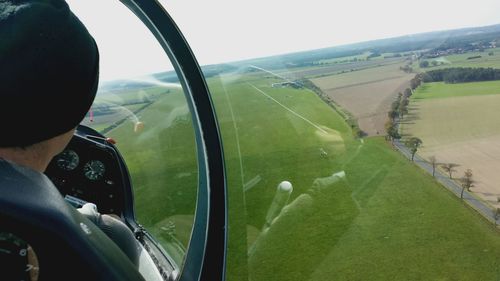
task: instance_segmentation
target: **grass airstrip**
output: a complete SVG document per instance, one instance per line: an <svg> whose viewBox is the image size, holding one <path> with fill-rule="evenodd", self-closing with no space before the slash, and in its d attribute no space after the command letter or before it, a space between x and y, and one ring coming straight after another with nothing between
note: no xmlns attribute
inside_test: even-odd
<svg viewBox="0 0 500 281"><path fill-rule="evenodd" d="M396 151L381 136L355 140L343 119L314 93L306 89L274 88L270 84L280 81L265 73L256 72L233 74L210 78L208 82L215 104L223 140L229 197L229 228L227 280L497 280L500 275L500 235L492 226ZM182 91L173 91L157 95L154 103L136 116L146 125L141 133L133 133L133 122L126 122L108 133L117 140L134 180L137 219L167 246L173 239L187 245L196 200L197 170L193 128ZM266 215L276 193L277 184L285 180L292 182L293 190L286 209L266 227ZM345 178L339 181L329 179L332 173L345 172Z"/></svg>

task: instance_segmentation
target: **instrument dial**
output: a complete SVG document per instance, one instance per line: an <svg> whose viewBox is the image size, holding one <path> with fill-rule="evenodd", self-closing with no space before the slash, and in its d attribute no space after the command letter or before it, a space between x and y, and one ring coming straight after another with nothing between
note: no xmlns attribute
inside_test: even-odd
<svg viewBox="0 0 500 281"><path fill-rule="evenodd" d="M71 150L65 150L57 156L56 162L58 167L66 171L71 171L75 169L78 166L79 162L79 157L77 153L75 151Z"/></svg>
<svg viewBox="0 0 500 281"><path fill-rule="evenodd" d="M104 176L105 170L105 166L101 161L97 160L91 160L85 164L83 169L84 173L85 176L90 180L95 181L100 179Z"/></svg>

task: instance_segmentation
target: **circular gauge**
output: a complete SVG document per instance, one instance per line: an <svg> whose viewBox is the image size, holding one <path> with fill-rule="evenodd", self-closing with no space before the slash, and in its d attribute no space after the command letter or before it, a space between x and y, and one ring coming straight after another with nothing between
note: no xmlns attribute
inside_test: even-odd
<svg viewBox="0 0 500 281"><path fill-rule="evenodd" d="M105 166L101 161L97 160L91 160L85 164L83 169L85 176L89 179L94 181L102 178L104 174L105 170Z"/></svg>
<svg viewBox="0 0 500 281"><path fill-rule="evenodd" d="M79 159L78 155L75 151L71 150L65 150L57 156L56 162L58 167L66 171L70 171L75 169L78 165L79 163Z"/></svg>
<svg viewBox="0 0 500 281"><path fill-rule="evenodd" d="M0 232L0 263L2 266L2 271L1 275L9 280L24 280L37 281L39 274L39 266L38 259L34 251L30 245L12 233L6 232Z"/></svg>

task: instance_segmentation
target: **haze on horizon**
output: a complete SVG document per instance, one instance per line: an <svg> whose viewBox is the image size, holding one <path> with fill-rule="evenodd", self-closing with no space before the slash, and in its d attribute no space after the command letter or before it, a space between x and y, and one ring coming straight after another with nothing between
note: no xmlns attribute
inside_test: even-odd
<svg viewBox="0 0 500 281"><path fill-rule="evenodd" d="M302 1L272 0L237 1L225 0L204 1L187 0L161 0L179 26L193 49L201 64L209 64L310 50L412 34L444 30L491 25L500 23L500 0L459 1L441 0L400 1L394 0L365 1L361 0L337 1L314 0Z"/></svg>
<svg viewBox="0 0 500 281"><path fill-rule="evenodd" d="M310 0L301 2L282 0L260 0L248 1L226 0L201 1L196 0L160 0L180 28L201 65L215 64L332 47L354 43L428 32L500 24L500 0L477 0L473 2L450 0L437 1L423 0L417 2L389 0L369 1L357 0L339 1ZM70 5L82 19L97 40L101 53L102 65L101 74L105 80L120 77L125 77L168 70L164 65L169 65L168 60L158 59L158 54L163 52L152 35L145 33L145 28L138 19L132 21L133 15L118 1L82 0L67 0ZM117 40L108 40L116 36L116 28L121 29L127 37L135 38L132 43L123 44ZM95 6L99 6L99 12L112 14L113 21L104 16L98 19ZM140 52L142 56L130 56L134 52ZM122 67L132 63L133 68ZM127 56L127 62L122 61Z"/></svg>

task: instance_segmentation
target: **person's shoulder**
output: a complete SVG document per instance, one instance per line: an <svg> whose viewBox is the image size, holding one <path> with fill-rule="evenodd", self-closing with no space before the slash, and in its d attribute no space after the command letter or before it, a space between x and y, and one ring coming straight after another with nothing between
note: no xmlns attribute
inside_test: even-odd
<svg viewBox="0 0 500 281"><path fill-rule="evenodd" d="M0 175L3 177L1 178L12 179L10 178L16 176L20 177L33 178L39 179L37 178L44 178L45 176L44 174L30 168L5 159L0 158Z"/></svg>
<svg viewBox="0 0 500 281"><path fill-rule="evenodd" d="M31 189L36 188L43 190L45 192L58 193L57 189L49 178L45 174L22 165L13 162L5 159L0 158L0 185L4 188L15 188L17 192L22 193L22 190L27 188Z"/></svg>

